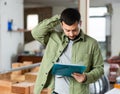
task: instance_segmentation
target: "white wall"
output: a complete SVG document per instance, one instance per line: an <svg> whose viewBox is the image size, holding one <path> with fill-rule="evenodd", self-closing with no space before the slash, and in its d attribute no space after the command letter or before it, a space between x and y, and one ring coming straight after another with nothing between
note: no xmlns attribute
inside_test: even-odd
<svg viewBox="0 0 120 94"><path fill-rule="evenodd" d="M0 71L2 71L7 70L11 68L11 62L12 56L16 55L19 51L18 47L19 48L21 48L24 42L23 32L13 31L11 31L11 32L7 30L7 23L9 19L13 19L13 25L17 27L15 28L23 28L23 0L1 0L0 3L0 21L1 19L0 24L0 55L1 53L0 58Z"/></svg>
<svg viewBox="0 0 120 94"><path fill-rule="evenodd" d="M116 3L112 4L113 9L112 22L112 29L111 33L112 37L111 40L112 38L111 45L112 45L111 48L112 52L112 56L118 55L120 51L120 41L119 43L120 39L120 3Z"/></svg>
<svg viewBox="0 0 120 94"><path fill-rule="evenodd" d="M61 12L67 7L63 7L57 6L59 7L55 6L57 7L53 7L53 14L52 12L53 15L60 14L61 14Z"/></svg>

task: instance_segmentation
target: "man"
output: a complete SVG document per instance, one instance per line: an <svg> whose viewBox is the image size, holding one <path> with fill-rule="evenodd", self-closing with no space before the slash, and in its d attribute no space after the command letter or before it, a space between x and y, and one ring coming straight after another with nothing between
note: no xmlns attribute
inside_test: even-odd
<svg viewBox="0 0 120 94"><path fill-rule="evenodd" d="M40 23L32 30L32 34L34 38L44 45L46 48L42 61L36 82L35 87L35 94L40 94L41 91L45 88L49 88L54 92L51 94L89 94L89 84L94 82L100 78L104 72L103 67L103 61L100 50L98 46L98 44L96 40L84 34L82 30L80 29L81 25L81 16L79 12L75 9L71 8L64 9L60 16L57 15L49 19L46 19L44 20ZM73 77L68 77L53 75L51 73L52 68L54 64L54 63L73 64L85 65L87 67L84 73L83 74L75 73L71 74L72 76ZM55 27L60 24L61 25L62 31L58 32L59 31L56 32L54 28Z"/></svg>

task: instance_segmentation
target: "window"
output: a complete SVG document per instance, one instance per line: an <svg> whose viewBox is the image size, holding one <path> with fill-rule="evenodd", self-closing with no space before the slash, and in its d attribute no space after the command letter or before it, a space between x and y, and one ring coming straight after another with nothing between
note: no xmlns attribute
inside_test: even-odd
<svg viewBox="0 0 120 94"><path fill-rule="evenodd" d="M106 50L107 52L106 43L106 28L108 28L106 24L107 24L107 19L105 18L107 18L106 14L107 12L107 8L105 7L93 7L89 9L89 29L87 33L88 33L88 35L96 39L98 42L102 53L103 59L106 59Z"/></svg>
<svg viewBox="0 0 120 94"><path fill-rule="evenodd" d="M95 8L90 8L89 11L89 16L105 16L105 15L107 12L107 8L105 7L93 7Z"/></svg>
<svg viewBox="0 0 120 94"><path fill-rule="evenodd" d="M96 8L90 8L89 13L90 13L89 16L89 26L88 35L89 35L94 38L98 41L100 42L104 42L106 39L106 19L105 15L107 12L107 8L105 7L100 7Z"/></svg>
<svg viewBox="0 0 120 94"><path fill-rule="evenodd" d="M106 31L106 19L103 17L99 17L101 18L90 18L90 23L89 21L90 25L88 33L90 36L94 38L98 41L105 41ZM90 32L89 33L89 31L90 31Z"/></svg>
<svg viewBox="0 0 120 94"><path fill-rule="evenodd" d="M32 30L38 23L39 19L38 18L38 14L30 14L32 15L28 15L27 18L27 30Z"/></svg>

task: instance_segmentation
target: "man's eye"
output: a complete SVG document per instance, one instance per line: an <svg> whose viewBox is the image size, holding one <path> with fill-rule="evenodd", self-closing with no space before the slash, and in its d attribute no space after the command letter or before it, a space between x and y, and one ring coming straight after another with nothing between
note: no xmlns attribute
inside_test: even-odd
<svg viewBox="0 0 120 94"><path fill-rule="evenodd" d="M76 30L73 30L74 33Z"/></svg>
<svg viewBox="0 0 120 94"><path fill-rule="evenodd" d="M65 30L68 32L70 32L70 30Z"/></svg>

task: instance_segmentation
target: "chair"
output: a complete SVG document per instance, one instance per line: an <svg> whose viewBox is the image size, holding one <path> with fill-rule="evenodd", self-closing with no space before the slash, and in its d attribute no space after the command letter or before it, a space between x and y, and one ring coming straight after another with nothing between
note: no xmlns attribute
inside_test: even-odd
<svg viewBox="0 0 120 94"><path fill-rule="evenodd" d="M94 83L92 83L89 85L90 93L91 94L103 94L109 90L110 88L110 86L108 78L104 75Z"/></svg>

